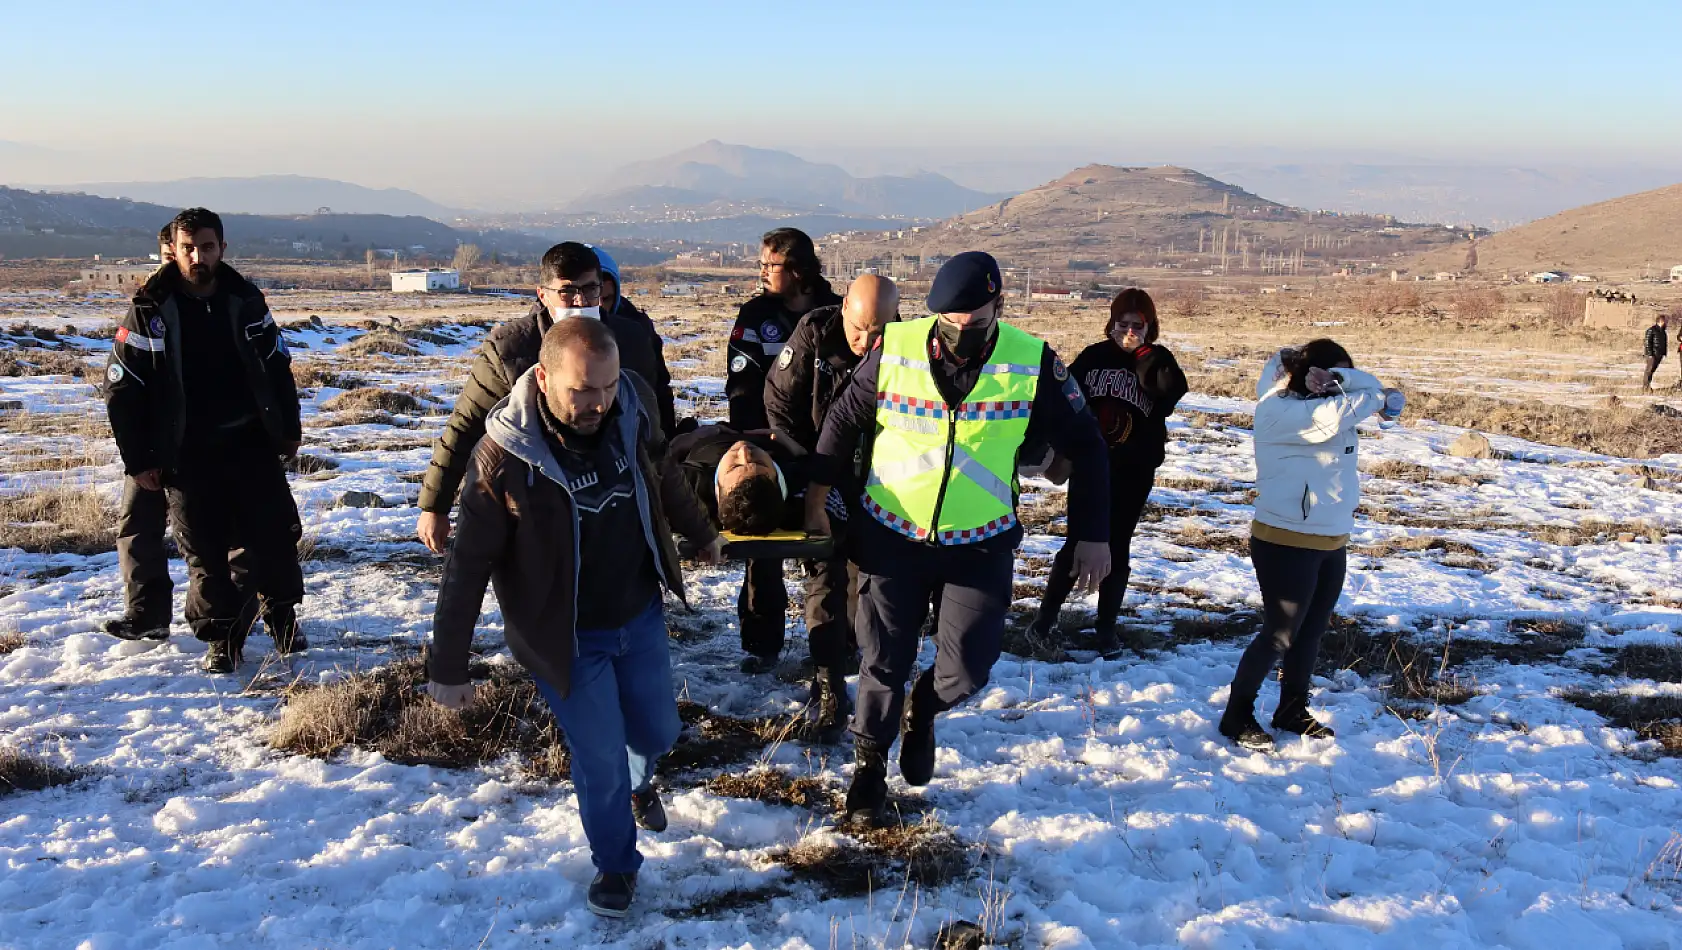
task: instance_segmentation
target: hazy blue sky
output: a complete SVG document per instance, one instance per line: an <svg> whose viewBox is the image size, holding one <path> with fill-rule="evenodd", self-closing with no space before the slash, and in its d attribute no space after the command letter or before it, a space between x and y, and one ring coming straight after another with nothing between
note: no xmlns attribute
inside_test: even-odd
<svg viewBox="0 0 1682 950"><path fill-rule="evenodd" d="M613 166L715 138L838 160L849 167L1108 161L1343 155L1477 162L1682 165L1682 0L1594 4L1545 2L1192 4L1102 2L974 3L542 2L34 3L4 0L0 73L0 140L32 147L0 146L0 179L60 182L293 172L415 188L447 202L493 204L536 192L564 199Z"/></svg>

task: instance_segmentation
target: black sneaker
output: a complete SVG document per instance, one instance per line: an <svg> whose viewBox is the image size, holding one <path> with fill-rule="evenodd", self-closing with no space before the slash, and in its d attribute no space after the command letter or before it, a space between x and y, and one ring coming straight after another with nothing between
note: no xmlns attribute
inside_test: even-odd
<svg viewBox="0 0 1682 950"><path fill-rule="evenodd" d="M657 790L651 787L644 792L632 792L631 803L634 820L639 828L655 833L664 832L668 826L667 817Z"/></svg>
<svg viewBox="0 0 1682 950"><path fill-rule="evenodd" d="M107 621L102 628L106 633L119 639L130 641L140 641L144 640L161 641L168 640L169 634L169 621L156 622L144 619L126 616L122 618Z"/></svg>
<svg viewBox="0 0 1682 950"><path fill-rule="evenodd" d="M1121 652L1122 645L1113 623L1107 625L1101 623L1095 626L1094 635L1094 646L1101 658L1108 658Z"/></svg>
<svg viewBox="0 0 1682 950"><path fill-rule="evenodd" d="M1264 730L1254 716L1253 711L1235 712L1229 709L1220 722L1219 729L1221 734L1246 750L1258 752L1271 752L1275 746L1273 737Z"/></svg>
<svg viewBox="0 0 1682 950"><path fill-rule="evenodd" d="M269 608L263 615L264 627L274 641L277 652L283 655L295 654L307 650L309 643L300 628L296 616L295 605L280 605Z"/></svg>
<svg viewBox="0 0 1682 950"><path fill-rule="evenodd" d="M636 874L609 873L601 872L596 875L588 890L587 907L593 913L599 916L611 918L622 918L626 916L634 897L636 886Z"/></svg>
<svg viewBox="0 0 1682 950"><path fill-rule="evenodd" d="M241 658L238 651L232 647L228 641L211 641L201 667L206 673L231 674L236 670Z"/></svg>
<svg viewBox="0 0 1682 950"><path fill-rule="evenodd" d="M886 804L887 800L885 755L871 742L862 739L855 742L855 772L846 796L844 820L848 825L863 829L882 828L886 822Z"/></svg>
<svg viewBox="0 0 1682 950"><path fill-rule="evenodd" d="M757 675L771 672L775 669L778 659L777 655L768 655L750 654L740 663L740 671L747 675Z"/></svg>
<svg viewBox="0 0 1682 950"><path fill-rule="evenodd" d="M933 779L936 755L936 740L934 732L934 717L940 710L938 700L934 693L932 670L926 670L920 675L907 699L903 721L899 761L903 779L912 786L925 786Z"/></svg>

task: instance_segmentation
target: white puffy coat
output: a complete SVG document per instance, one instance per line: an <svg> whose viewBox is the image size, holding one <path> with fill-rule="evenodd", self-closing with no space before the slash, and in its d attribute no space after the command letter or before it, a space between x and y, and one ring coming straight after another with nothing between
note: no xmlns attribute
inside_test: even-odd
<svg viewBox="0 0 1682 950"><path fill-rule="evenodd" d="M1356 369L1332 369L1342 388L1332 396L1304 398L1288 390L1277 353L1268 363L1258 384L1258 401L1254 414L1254 447L1257 470L1255 520L1270 526L1306 534L1332 537L1351 534L1359 496L1357 424L1383 408L1384 388L1376 377Z"/></svg>

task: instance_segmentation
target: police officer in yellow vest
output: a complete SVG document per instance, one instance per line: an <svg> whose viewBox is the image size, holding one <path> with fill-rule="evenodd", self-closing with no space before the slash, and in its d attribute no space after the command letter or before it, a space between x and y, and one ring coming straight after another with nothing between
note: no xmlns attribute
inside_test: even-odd
<svg viewBox="0 0 1682 950"><path fill-rule="evenodd" d="M861 572L856 628L862 658L854 718L855 771L846 804L849 821L872 824L882 821L886 800L886 758L898 733L904 733L899 758L903 778L913 786L930 782L935 764L934 717L985 687L998 656L1013 588L1014 552L1023 534L1016 515L1018 456L1025 444L1050 445L1073 465L1068 494L1068 537L1077 544L1074 567L1079 585L1090 590L1109 572L1107 458L1104 441L1077 385L1048 344L1000 320L1004 305L1002 279L996 260L983 252L965 252L945 263L933 283L926 305L937 316L889 325L831 409L819 440L806 522L809 531L827 531L828 521L821 502L863 443L870 463L850 551ZM905 697L932 591L944 583L944 597L934 636L934 658Z"/></svg>

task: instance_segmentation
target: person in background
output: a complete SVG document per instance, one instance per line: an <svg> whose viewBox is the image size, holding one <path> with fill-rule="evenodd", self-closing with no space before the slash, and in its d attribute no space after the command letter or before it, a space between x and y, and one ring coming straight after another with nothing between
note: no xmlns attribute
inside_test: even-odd
<svg viewBox="0 0 1682 950"><path fill-rule="evenodd" d="M810 236L794 228L779 228L763 234L759 262L761 292L740 307L727 347L727 371L728 423L739 431L762 429L768 426L764 398L766 378L801 318L814 309L842 303L822 274L822 267Z"/></svg>
<svg viewBox="0 0 1682 950"><path fill-rule="evenodd" d="M599 916L624 917L632 902L642 858L636 847L637 829L664 831L668 820L651 776L680 731L661 588L684 597L673 528L700 549L703 561L718 563L723 543L674 467L664 463L664 439L651 407L652 391L642 378L620 369L615 335L599 320L559 320L545 332L537 361L486 419L486 437L477 441L462 497L460 532L445 562L428 657L429 696L450 709L466 708L475 697L468 673L470 649L487 584L494 583L508 645L553 710L569 750L580 816L598 873L587 891L587 907Z"/></svg>
<svg viewBox="0 0 1682 950"><path fill-rule="evenodd" d="M106 633L124 640L166 640L172 617L173 584L169 572L164 537L168 519L168 500L163 490L147 490L138 486L132 476L125 474L118 516L116 547L125 590L125 612L122 617L106 621L103 627ZM172 221L161 228L158 235L160 273L172 263Z"/></svg>
<svg viewBox="0 0 1682 950"><path fill-rule="evenodd" d="M1085 348L1070 366L1071 377L1078 382L1109 448L1111 570L1099 588L1094 638L1101 655L1117 650L1116 622L1130 576L1130 543L1165 455L1166 420L1187 391L1187 380L1172 353L1158 342L1160 330L1156 307L1148 292L1128 287L1113 299L1104 339ZM1044 639L1056 628L1058 614L1074 583L1072 544L1065 543L1055 558L1031 633Z"/></svg>
<svg viewBox="0 0 1682 950"><path fill-rule="evenodd" d="M1653 324L1647 329L1644 339L1644 353L1646 360L1643 382L1643 389L1648 391L1652 390L1652 381L1668 350L1667 327L1667 317L1662 314L1655 317ZM1682 352L1682 334L1679 334L1679 352Z"/></svg>
<svg viewBox="0 0 1682 950"><path fill-rule="evenodd" d="M203 207L182 211L172 222L172 259L139 290L115 338L107 374L107 410L125 469L140 490L166 490L176 540L189 566L190 584L185 613L196 637L208 644L203 666L208 672L231 673L237 668L249 629L259 613L280 654L295 653L308 647L297 623L296 608L305 594L296 552L302 526L282 461L296 455L301 439L300 406L285 343L262 294L223 260L226 246L221 218ZM229 557L242 546L251 562L249 587L237 581Z"/></svg>
<svg viewBox="0 0 1682 950"><path fill-rule="evenodd" d="M423 479L418 504L422 512L417 524L417 537L434 553L443 553L451 532L450 512L474 450L485 431L486 418L494 406L510 393L515 382L538 361L543 335L559 321L575 318L600 319L616 338L621 369L635 373L652 387L665 371L658 335L634 318L601 314L603 284L598 254L588 246L574 242L565 242L551 247L542 260L536 301L524 316L493 329L477 350L468 380L443 431L435 443L432 459ZM658 407L656 418L662 421L672 413L669 384L662 393L656 386L653 401Z"/></svg>
<svg viewBox="0 0 1682 950"><path fill-rule="evenodd" d="M602 292L600 311L604 319L613 322L628 320L637 322L645 328L654 345L654 360L650 369L654 377L645 379L655 391L661 425L668 438L672 437L676 430L675 403L669 370L664 354L664 341L650 316L634 304L623 294L620 270L614 258L602 246L586 245L594 250L600 265Z"/></svg>
<svg viewBox="0 0 1682 950"><path fill-rule="evenodd" d="M1345 577L1347 545L1360 495L1357 424L1384 409L1391 393L1373 375L1354 369L1349 352L1331 339L1317 339L1299 348L1279 351L1262 371L1254 415L1254 446L1257 474L1250 552L1263 603L1262 627L1239 661L1218 731L1245 749L1270 750L1275 742L1256 720L1255 706L1262 683L1277 664L1282 663L1280 699L1272 720L1273 728L1313 738L1333 738L1333 731L1309 714L1309 689L1320 642L1338 600Z"/></svg>

